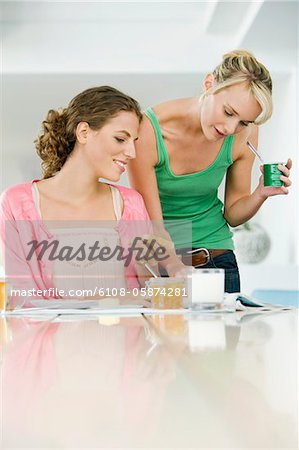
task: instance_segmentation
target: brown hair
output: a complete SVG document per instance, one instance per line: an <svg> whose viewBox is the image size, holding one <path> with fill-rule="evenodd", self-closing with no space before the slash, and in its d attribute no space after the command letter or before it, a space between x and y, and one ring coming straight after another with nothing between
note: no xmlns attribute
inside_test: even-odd
<svg viewBox="0 0 299 450"><path fill-rule="evenodd" d="M233 85L244 82L247 82L251 91L261 107L262 111L255 121L256 124L259 125L265 122L271 117L273 109L272 98L272 82L270 74L264 65L257 60L253 54L246 50L238 49L223 55L223 60L215 69L213 73L216 83L217 84L204 93L206 95L211 94L215 94L221 90Z"/></svg>
<svg viewBox="0 0 299 450"><path fill-rule="evenodd" d="M107 121L115 116L121 111L134 112L141 123L142 117L140 107L137 101L114 88L109 86L101 86L88 89L79 94L71 100L67 108L56 110L49 110L45 120L42 123L42 130L35 142L36 150L42 161L43 178L51 177L60 170L73 150L76 140L76 131L77 125L81 122L87 122L92 129L97 130L104 126Z"/></svg>

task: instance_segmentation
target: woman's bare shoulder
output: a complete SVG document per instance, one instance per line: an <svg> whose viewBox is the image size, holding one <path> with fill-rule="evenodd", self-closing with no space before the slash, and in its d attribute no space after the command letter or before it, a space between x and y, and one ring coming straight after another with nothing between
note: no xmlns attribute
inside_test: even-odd
<svg viewBox="0 0 299 450"><path fill-rule="evenodd" d="M180 99L175 99L164 102L156 105L152 107L152 109L160 123L171 121L185 117L186 113L193 101L193 98L178 98Z"/></svg>
<svg viewBox="0 0 299 450"><path fill-rule="evenodd" d="M251 152L249 150L247 145L247 141L249 141L255 146L257 146L258 134L258 126L254 124L252 124L247 130L247 128L242 131L234 136L234 140L232 149L233 155L233 159L234 161L241 158L244 158L244 156L252 156Z"/></svg>

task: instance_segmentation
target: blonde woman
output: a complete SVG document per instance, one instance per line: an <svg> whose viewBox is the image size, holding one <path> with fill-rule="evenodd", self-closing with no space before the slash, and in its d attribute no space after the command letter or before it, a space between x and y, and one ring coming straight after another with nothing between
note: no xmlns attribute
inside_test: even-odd
<svg viewBox="0 0 299 450"><path fill-rule="evenodd" d="M245 143L249 140L256 147L258 142L258 127L268 120L272 113L272 82L268 70L250 52L243 50L237 50L224 55L221 63L204 78L202 96L172 100L147 109L141 126L138 143L136 148L137 158L129 164L130 181L133 187L142 194L151 219L158 221L192 221L192 243L186 238L185 242L179 232L167 229L184 264L192 254L192 265L196 268L218 267L225 269L225 291L230 292L240 291L240 281L237 263L233 251L234 247L230 228L240 225L253 217L268 197L276 195L286 195L291 184L289 177L292 162L289 158L285 166L279 166L283 187L263 187L263 173L257 186L251 194L251 173L254 156ZM169 275L175 274L183 266L175 256L165 267ZM218 187L226 174L226 181L224 205L218 197Z"/></svg>

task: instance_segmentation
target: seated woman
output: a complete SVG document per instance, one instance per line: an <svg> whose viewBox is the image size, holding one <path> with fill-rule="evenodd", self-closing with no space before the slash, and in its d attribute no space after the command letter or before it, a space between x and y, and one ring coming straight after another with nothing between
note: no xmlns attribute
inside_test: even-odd
<svg viewBox="0 0 299 450"><path fill-rule="evenodd" d="M4 191L1 197L1 237L4 244L5 271L13 287L23 288L29 296L48 298L73 297L95 297L105 295L114 287L114 295L122 288L122 293L139 285L137 272L143 276L146 270L134 262L134 258L129 257L128 247L134 236L149 232L148 216L142 197L135 190L102 182L100 177L117 183L129 160L135 157L135 145L142 116L138 103L130 97L109 86L90 88L76 96L64 110L50 110L42 124L42 131L35 142L38 155L42 158L43 179L13 186Z"/></svg>

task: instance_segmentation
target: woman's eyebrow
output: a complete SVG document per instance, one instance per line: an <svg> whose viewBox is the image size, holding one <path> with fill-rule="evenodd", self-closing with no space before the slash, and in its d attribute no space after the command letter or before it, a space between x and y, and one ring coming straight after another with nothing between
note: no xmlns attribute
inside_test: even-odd
<svg viewBox="0 0 299 450"><path fill-rule="evenodd" d="M231 105L227 104L225 106L231 109L235 114L239 116L239 113L236 111L234 109Z"/></svg>
<svg viewBox="0 0 299 450"><path fill-rule="evenodd" d="M130 138L131 136L129 132L125 130L117 130L116 133L123 133L128 137ZM138 138L138 135L134 140L135 142Z"/></svg>
<svg viewBox="0 0 299 450"><path fill-rule="evenodd" d="M240 114L236 111L234 109L231 105L227 104L225 106L231 109L235 115L236 114L238 117L239 115ZM243 122L250 123L254 123L254 120L243 120Z"/></svg>
<svg viewBox="0 0 299 450"><path fill-rule="evenodd" d="M121 132L125 134L129 137L131 137L130 133L128 131L124 130L118 130L115 132L120 132L121 134Z"/></svg>

